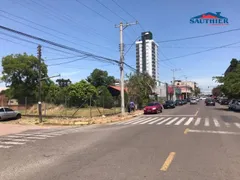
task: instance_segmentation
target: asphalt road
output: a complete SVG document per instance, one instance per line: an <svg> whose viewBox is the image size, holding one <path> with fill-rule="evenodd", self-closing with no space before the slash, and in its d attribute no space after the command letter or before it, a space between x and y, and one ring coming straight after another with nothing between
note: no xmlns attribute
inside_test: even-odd
<svg viewBox="0 0 240 180"><path fill-rule="evenodd" d="M0 180L114 180L155 180L159 179L164 180L239 180L240 174L240 122L239 113L229 112L223 110L217 103L216 107L205 107L202 101L197 105L185 105L176 109L164 110L163 114L142 116L131 120L120 123L73 128L64 128L56 130L48 130L32 131L0 137Z"/></svg>

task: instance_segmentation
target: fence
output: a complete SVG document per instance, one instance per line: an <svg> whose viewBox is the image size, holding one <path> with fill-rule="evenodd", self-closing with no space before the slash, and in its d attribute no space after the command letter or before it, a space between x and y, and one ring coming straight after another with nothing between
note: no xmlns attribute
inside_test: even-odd
<svg viewBox="0 0 240 180"><path fill-rule="evenodd" d="M118 97L111 97L100 96L96 97L90 97L87 99L78 101L72 100L68 97L62 97L61 100L55 101L47 99L44 99L42 103L42 115L46 116L59 117L92 117L101 116L105 115L106 116L120 113L120 98ZM33 100L27 97L25 97L25 101L26 102L13 105L7 103L9 102L5 96L4 102L3 100L2 106L6 106L19 111L24 115L38 115L38 104L37 100Z"/></svg>

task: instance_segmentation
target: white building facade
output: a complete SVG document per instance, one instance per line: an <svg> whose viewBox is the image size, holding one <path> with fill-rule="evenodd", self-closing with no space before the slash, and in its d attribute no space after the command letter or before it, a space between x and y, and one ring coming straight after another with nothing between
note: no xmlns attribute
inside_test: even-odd
<svg viewBox="0 0 240 180"><path fill-rule="evenodd" d="M159 61L158 56L159 58L158 51L158 45L152 38L152 33L150 32L144 32L143 34L142 32L142 36L141 40L137 41L136 42L136 68L138 72L142 73L147 72L154 80L158 82L159 80Z"/></svg>

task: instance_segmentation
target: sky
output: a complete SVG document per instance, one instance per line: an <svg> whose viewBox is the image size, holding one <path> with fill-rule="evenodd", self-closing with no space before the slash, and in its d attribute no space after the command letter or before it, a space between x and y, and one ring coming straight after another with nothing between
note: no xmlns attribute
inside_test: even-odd
<svg viewBox="0 0 240 180"><path fill-rule="evenodd" d="M185 76L189 80L197 82L202 91L208 91L217 84L211 78L222 75L228 66L231 59L235 58L239 59L239 53L240 43L226 48L221 48L206 52L180 58L164 61L166 59L181 56L240 41L239 37L240 31L234 31L227 33L188 40L161 43L161 41L176 39L224 31L240 27L239 16L239 11L240 1L236 0L212 0L211 2L207 0L196 1L188 0L183 1L175 0L162 1L157 0L52 0L1 0L0 13L0 25L36 36L87 52L117 60L119 60L119 28L114 27L122 21L132 22L139 21L140 25L133 25L126 28L123 34L125 46L125 52L130 48L125 57L125 62L135 68L136 64L135 45L131 46L144 30L153 32L153 38L159 45L159 63L160 81L170 83L173 76L171 69L178 69L175 73L175 78L185 80ZM49 76L61 74L61 78L68 78L75 82L85 79L95 68L106 70L109 74L119 78L120 74L118 66L107 62L97 61L90 58L75 61L71 63L60 64L69 61L76 60L79 54L43 43L1 30L0 31L0 58L10 54L25 53L37 55L37 43L43 46L42 53L42 57L48 66ZM229 25L223 26L211 26L204 24L190 24L190 18L209 12L221 12L222 16L227 17L229 21ZM129 74L132 70L125 67L125 73ZM18 38L26 39L34 43L23 41ZM116 5L113 1L116 1L123 9ZM3 82L0 86L4 86Z"/></svg>

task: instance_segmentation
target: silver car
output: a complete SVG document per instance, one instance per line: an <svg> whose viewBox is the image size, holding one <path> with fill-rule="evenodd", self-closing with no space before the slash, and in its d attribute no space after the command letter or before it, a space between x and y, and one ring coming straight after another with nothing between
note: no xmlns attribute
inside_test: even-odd
<svg viewBox="0 0 240 180"><path fill-rule="evenodd" d="M196 98L192 98L190 101L190 104L197 104L197 99Z"/></svg>
<svg viewBox="0 0 240 180"><path fill-rule="evenodd" d="M20 119L21 117L21 113L17 111L12 110L11 108L5 107L0 107L0 120L15 119Z"/></svg>

